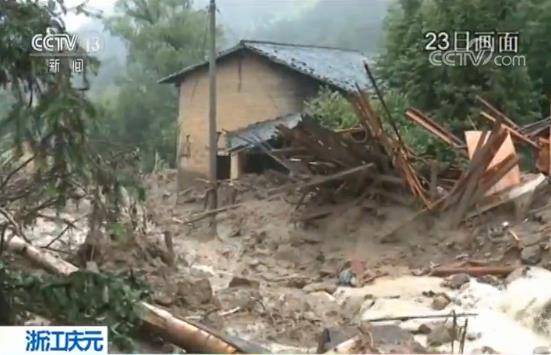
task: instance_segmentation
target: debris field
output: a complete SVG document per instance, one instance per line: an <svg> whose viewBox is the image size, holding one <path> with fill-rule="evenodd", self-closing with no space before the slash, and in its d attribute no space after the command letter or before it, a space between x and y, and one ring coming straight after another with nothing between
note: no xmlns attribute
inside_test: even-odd
<svg viewBox="0 0 551 355"><path fill-rule="evenodd" d="M130 269L146 278L154 291L151 302L145 305L145 324L157 326L161 340L146 352L177 352L181 348L193 352L394 353L481 353L524 352L545 353L551 350L551 258L550 254L551 206L547 202L550 191L547 183L550 170L550 120L545 120L522 127L481 97L477 99L488 128L464 132L463 140L414 107L405 112L406 118L449 146L456 154L455 161L444 163L414 151L403 139L375 84L384 115L374 108L374 99L360 90L349 99L357 112L358 126L336 132L323 127L305 113L293 128L277 125L276 134L281 143L277 148L262 140L248 142L278 163L282 170L271 170L219 182L219 209L206 211L204 201L209 186L202 181L176 194L175 171L156 172L147 177L148 197L143 216L149 222L141 237L130 241L113 241L92 266L100 271ZM35 253L75 253L87 232L85 224L67 233L75 245L54 239L51 221L42 220L31 234L48 248ZM520 170L518 148L532 149L535 157L530 170ZM25 244L12 242L7 248L25 255L35 252ZM194 332L204 334L205 338L189 336ZM76 207L67 214L79 215Z"/></svg>

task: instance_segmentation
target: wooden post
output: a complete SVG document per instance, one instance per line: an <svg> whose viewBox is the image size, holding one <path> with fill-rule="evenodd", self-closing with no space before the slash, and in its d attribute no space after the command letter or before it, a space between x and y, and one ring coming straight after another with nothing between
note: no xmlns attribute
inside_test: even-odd
<svg viewBox="0 0 551 355"><path fill-rule="evenodd" d="M430 195L432 200L435 201L438 199L438 180L437 182L438 176L438 168L439 170L438 162L435 160L431 160L430 167Z"/></svg>
<svg viewBox="0 0 551 355"><path fill-rule="evenodd" d="M215 0L210 0L209 13L209 22L210 42L209 65L209 175L210 185L208 204L209 209L217 209L217 150L218 146L217 141L216 116L216 32L216 22L215 17L216 9Z"/></svg>

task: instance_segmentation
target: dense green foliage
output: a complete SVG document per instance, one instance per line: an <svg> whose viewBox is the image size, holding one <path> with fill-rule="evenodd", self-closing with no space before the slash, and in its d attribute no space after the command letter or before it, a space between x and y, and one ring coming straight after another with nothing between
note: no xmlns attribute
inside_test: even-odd
<svg viewBox="0 0 551 355"><path fill-rule="evenodd" d="M175 161L175 156L178 107L177 91L171 85L161 85L157 83L160 78L179 70L186 66L204 59L207 40L207 11L194 9L191 0L119 0L116 6L117 14L105 20L106 25L112 33L124 39L128 49L126 69L117 79L118 91L114 96L111 92L99 99L105 108L103 121L98 136L108 137L113 143L132 146L138 146L141 150L141 157L146 168L151 168L156 154L171 164Z"/></svg>
<svg viewBox="0 0 551 355"><path fill-rule="evenodd" d="M323 126L332 129L339 129L350 128L359 122L349 101L338 92L326 87L322 87L318 92L317 96L305 102L305 111L316 119Z"/></svg>
<svg viewBox="0 0 551 355"><path fill-rule="evenodd" d="M32 35L44 32L51 23L52 15L61 10L61 5L52 0L47 8L32 1L22 2L3 2L0 14L0 19L3 23L0 29L0 86L8 91L4 94L13 98L12 103L0 125L3 140L10 140L12 144L21 147L21 142L26 141L31 149L37 156L37 160L42 163L49 157L53 159L51 164L39 164L40 174L44 176L54 172L50 187L60 192L65 192L68 182L66 178L70 175L77 174L82 177L91 171L85 165L90 163L86 155L88 151L85 147L87 122L94 116L95 112L92 106L85 98L83 94L72 86L70 70L66 61L62 63L65 69L56 74L48 72L43 58L29 56L28 50Z"/></svg>
<svg viewBox="0 0 551 355"><path fill-rule="evenodd" d="M389 12L386 27L386 48L378 63L379 73L390 87L399 90L408 97L410 104L434 115L436 119L447 124L455 131L460 131L478 120L474 97L481 94L521 124L541 117L541 100L549 82L543 84L540 80L550 63L539 48L547 49L549 45L540 43L551 35L551 27L547 20L551 13L548 2L536 0L477 1L471 0L446 1L440 0L403 0ZM481 66L434 66L429 63L428 53L423 50L427 41L423 34L428 31L446 31L450 33L467 29L473 31L520 31L520 54L526 54L526 66L498 67L491 62Z"/></svg>
<svg viewBox="0 0 551 355"><path fill-rule="evenodd" d="M144 282L131 275L117 275L105 273L100 274L86 271L78 271L68 276L45 275L39 276L15 270L8 269L0 262L0 271L2 283L0 287L9 292L12 304L19 314L29 311L43 316L63 324L85 325L100 324L108 326L109 336L110 341L120 349L131 352L135 350L131 336L136 334L141 322L133 306L137 302L145 299L149 294L149 288Z"/></svg>
<svg viewBox="0 0 551 355"><path fill-rule="evenodd" d="M33 35L46 33L48 27L56 26L59 32L65 31L59 16L65 11L62 1L2 1L0 8L0 83L9 104L0 123L2 145L0 149L0 194L2 219L0 225L0 254L4 246L4 238L7 231L22 238L26 238L24 230L33 225L44 210L63 207L68 200L77 201L87 199L105 213L95 218L96 227L115 222L123 185L143 192L132 178L132 172L124 170L130 161L113 151L108 155L100 155L89 142L88 137L97 117L97 112L82 90L74 86L75 76L70 70L68 57L56 55L60 59L61 67L59 72L48 72L44 58L29 55L29 46ZM86 323L93 319L99 322L106 319L114 329L114 339L125 340L137 318L131 315L132 310L129 306L139 295L121 280L102 275L83 276L77 272L64 281L56 281L52 278L30 279L12 275L0 270L0 299L10 298L24 303L23 308L32 307L34 297L42 297L43 303L35 312L65 322ZM12 306L4 301L0 313L8 313ZM93 68L94 58L88 58L89 69ZM81 82L87 81L85 72ZM13 319L4 319L7 323Z"/></svg>
<svg viewBox="0 0 551 355"><path fill-rule="evenodd" d="M517 11L522 15L522 24L519 28L527 59L528 72L533 80L536 91L542 94L540 105L545 115L551 115L549 103L551 99L551 60L549 60L549 53L551 53L551 2L544 0L533 0L529 1L525 0L518 3Z"/></svg>
<svg viewBox="0 0 551 355"><path fill-rule="evenodd" d="M62 206L68 198L81 198L84 191L93 186L116 193L107 196L115 196L119 186L118 169L104 164L105 159L98 155L88 141L88 135L95 122L96 110L86 97L83 91L73 85L75 75L70 71L68 58L61 59L61 70L57 73L49 73L44 58L28 55L32 36L36 34L45 33L47 27L56 26L60 32L64 30L60 17L65 10L62 2L52 1L46 3L28 0L3 2L0 8L0 51L0 86L5 90L3 95L8 97L5 113L0 122L0 133L2 140L2 154L6 159L2 161L0 195L4 202L9 202L6 209L13 210L21 223L31 223L40 209L53 206ZM32 162L34 176L19 177L16 173ZM24 151L30 157L21 163L16 157ZM92 69L95 63L94 58L88 58L88 69ZM82 81L86 83L86 71Z"/></svg>

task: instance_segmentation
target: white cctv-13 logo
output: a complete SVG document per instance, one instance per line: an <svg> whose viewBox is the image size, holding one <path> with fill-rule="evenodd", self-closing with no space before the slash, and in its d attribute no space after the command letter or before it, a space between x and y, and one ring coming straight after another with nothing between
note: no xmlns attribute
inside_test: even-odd
<svg viewBox="0 0 551 355"><path fill-rule="evenodd" d="M66 51L71 52L76 52L77 46L88 53L96 53L102 50L104 46L102 36L95 32L89 32L78 35L65 33L60 33L54 28L48 28L45 34L37 34L32 37L31 44L32 49L36 52L42 53L47 52L58 53Z"/></svg>

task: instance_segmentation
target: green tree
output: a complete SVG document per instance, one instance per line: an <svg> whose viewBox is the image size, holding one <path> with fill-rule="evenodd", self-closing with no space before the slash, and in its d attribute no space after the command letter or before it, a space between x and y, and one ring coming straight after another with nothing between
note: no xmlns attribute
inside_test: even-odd
<svg viewBox="0 0 551 355"><path fill-rule="evenodd" d="M551 18L551 2L543 0L532 0L519 2L517 11L523 25L520 29L520 34L527 60L527 67L531 77L533 78L537 91L542 94L541 101L542 111L547 115L551 115L549 103L551 100L551 62L549 59L549 53L551 53Z"/></svg>
<svg viewBox="0 0 551 355"><path fill-rule="evenodd" d="M140 147L145 167L151 168L156 153L171 164L175 161L178 103L177 90L167 85L161 85L157 83L160 78L204 59L207 40L207 11L194 9L190 0L119 0L116 5L116 15L105 20L106 25L112 33L124 39L128 47L127 65L125 71L118 80L119 88L114 98L104 96L105 112L105 120L102 126L103 132L114 142Z"/></svg>
<svg viewBox="0 0 551 355"><path fill-rule="evenodd" d="M334 91L327 87L322 87L318 92L317 96L305 102L305 111L312 116L323 126L330 129L340 129L349 128L357 124L358 120L356 116L353 108L348 100L337 91Z"/></svg>
<svg viewBox="0 0 551 355"><path fill-rule="evenodd" d="M0 202L0 254L5 247L5 236L14 235L29 241L25 233L46 210L53 208L61 209L67 201L89 200L95 206L117 207L122 185L119 178L123 175L117 161L113 164L95 152L87 140L96 116L95 108L87 99L83 91L73 86L76 78L70 70L68 57L61 54L55 55L60 62L60 71L56 73L48 72L44 57L30 56L30 43L34 34L44 34L48 28L54 27L60 32L65 32L61 17L66 11L62 1L8 0L0 3L0 87L8 105L0 121ZM1 265L0 272L0 323L11 323L13 318L5 315L11 311L11 302L7 302L4 293L9 282ZM113 217L115 213L108 213L94 220L98 229ZM70 221L63 220L69 227L74 224ZM94 60L90 57L89 65L94 65ZM86 82L86 75L81 79Z"/></svg>
<svg viewBox="0 0 551 355"><path fill-rule="evenodd" d="M30 56L29 51L32 35L45 33L47 27L56 27L63 32L63 27L59 17L64 10L62 1L51 1L46 5L40 2L28 0L26 1L3 1L0 7L0 86L6 90L3 94L11 104L7 110L0 124L3 145L2 153L10 155L14 149L20 151L24 142L36 166L35 175L40 178L26 196L34 197L28 206L21 206L26 210L30 210L50 194L51 199L62 203L73 189L72 178L89 179L93 171L93 157L87 146L87 131L95 114L94 108L85 98L83 92L73 87L72 76L67 59L61 60L61 69L59 73L48 73L44 58ZM8 187L14 175L7 175L0 185L0 190ZM15 160L10 159L8 165L2 167L3 173L8 173ZM4 201L16 203L18 199L14 197L13 201L4 195Z"/></svg>
<svg viewBox="0 0 551 355"><path fill-rule="evenodd" d="M487 1L461 0L451 2L442 0L401 0L389 13L386 24L386 48L378 63L378 72L385 80L389 87L399 89L409 99L409 103L433 115L438 120L449 125L452 130L460 132L467 127L471 127L470 119L478 120L478 113L474 99L476 95L482 95L520 123L527 122L539 116L538 100L540 96L535 89L535 84L529 74L529 68L521 66L500 67L491 63L481 66L434 66L430 64L427 52L423 50L427 41L424 35L427 31L445 31L451 34L455 31L469 30L476 31L516 31L525 24L525 18L517 13L525 1L509 0L491 0Z"/></svg>

